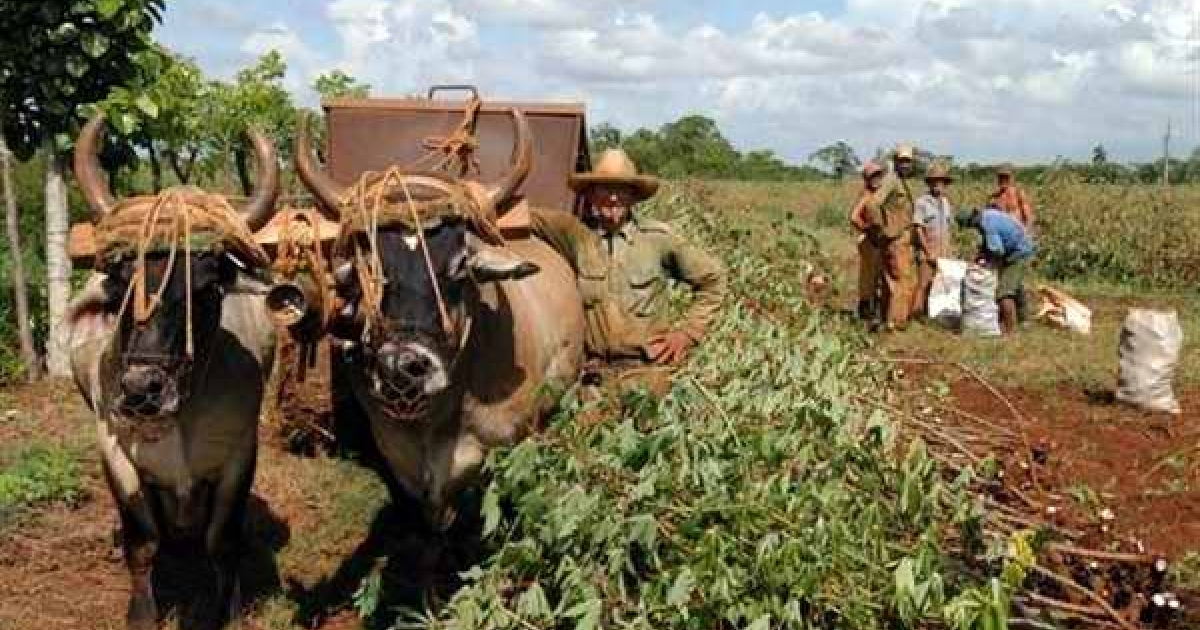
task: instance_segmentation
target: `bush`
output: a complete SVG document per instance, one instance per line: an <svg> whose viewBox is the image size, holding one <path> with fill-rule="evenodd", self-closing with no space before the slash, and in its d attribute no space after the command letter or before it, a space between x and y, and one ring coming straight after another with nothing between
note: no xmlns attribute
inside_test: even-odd
<svg viewBox="0 0 1200 630"><path fill-rule="evenodd" d="M31 507L56 502L75 504L82 498L83 486L80 465L74 453L60 446L34 445L23 448L8 462L4 471L0 473L0 526L7 524Z"/></svg>
<svg viewBox="0 0 1200 630"><path fill-rule="evenodd" d="M800 283L778 281L798 274L816 254L813 243L768 220L731 230L718 213L676 196L656 209L729 256L733 303L662 400L640 391L587 404L572 401L543 435L489 458L492 482L483 499L484 529L495 553L467 575L468 583L442 612L415 616L400 625L458 629L577 628L869 628L914 627L933 617L964 629L1006 613L1006 588L978 589L941 550L946 536L975 541L980 516L965 489L967 478L947 485L920 441L899 449L887 418L854 404L855 393L879 387L873 369L853 360L859 339L805 304Z"/></svg>

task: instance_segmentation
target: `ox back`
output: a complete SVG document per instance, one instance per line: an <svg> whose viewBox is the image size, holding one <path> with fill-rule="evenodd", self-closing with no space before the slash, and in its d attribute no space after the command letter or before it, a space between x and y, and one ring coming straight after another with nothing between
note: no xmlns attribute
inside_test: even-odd
<svg viewBox="0 0 1200 630"><path fill-rule="evenodd" d="M368 416L375 445L394 483L422 506L429 524L438 529L448 528L455 518L454 505L460 491L475 479L490 448L509 445L527 436L541 416L550 412L558 401L556 395L576 380L583 361L584 316L575 278L568 264L546 244L534 237L507 242L509 252L536 264L541 270L525 279L481 285L481 310L475 314L472 334L453 372L451 390L462 395L452 404L434 406L434 416L423 422L401 423L386 417L370 395L366 376L352 365L347 376L355 397Z"/></svg>

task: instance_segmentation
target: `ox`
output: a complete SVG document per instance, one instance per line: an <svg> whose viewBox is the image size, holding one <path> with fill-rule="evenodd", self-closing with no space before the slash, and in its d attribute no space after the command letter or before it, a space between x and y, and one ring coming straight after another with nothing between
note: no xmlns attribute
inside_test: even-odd
<svg viewBox="0 0 1200 630"><path fill-rule="evenodd" d="M416 500L430 526L444 532L454 521L457 495L476 478L489 448L512 444L528 435L538 415L548 413L557 402L552 392L575 381L583 360L584 316L575 278L567 262L542 241L532 238L513 240L501 246L487 244L461 220L445 216L416 226L397 224L379 226L371 255L383 274L382 290L375 305L365 304L355 263L335 257L334 280L347 303L338 318L344 325L368 308L380 318L362 335L364 327L342 326L349 350L340 366L365 413L395 499ZM397 211L414 198L431 199L473 191L485 215L509 204L531 168L532 136L523 114L512 110L516 141L510 172L492 185L468 182L431 174L405 174L403 199L389 198ZM307 119L302 119L297 136L296 171L323 207L338 210L344 219L351 212L349 192L316 164L311 152ZM356 236L343 234L342 243Z"/></svg>
<svg viewBox="0 0 1200 630"><path fill-rule="evenodd" d="M240 601L237 567L243 550L244 513L255 470L259 408L274 352L274 334L262 295L269 289L249 274L246 260L237 260L232 252L183 250L181 246L174 255L162 252L97 258L97 270L70 308L72 366L78 388L95 414L104 472L119 511L121 541L132 584L127 614L128 628L157 628L158 611L150 574L161 540L202 541L216 571L219 603L213 615L238 620ZM77 143L75 169L83 193L98 222L136 204L155 203L151 196L114 200L95 154L102 135L103 117L97 116L86 125ZM249 132L257 160L258 185L239 214L224 212L245 236L262 227L274 213L280 170L273 146L262 134ZM149 315L135 321L128 307L132 286L161 297ZM186 187L177 194L198 199L204 192Z"/></svg>

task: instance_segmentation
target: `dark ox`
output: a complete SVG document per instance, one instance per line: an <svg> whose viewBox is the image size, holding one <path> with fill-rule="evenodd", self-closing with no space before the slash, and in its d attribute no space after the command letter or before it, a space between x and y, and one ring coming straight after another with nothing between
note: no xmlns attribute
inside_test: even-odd
<svg viewBox="0 0 1200 630"><path fill-rule="evenodd" d="M372 437L390 475L390 484L421 504L430 525L443 530L453 522L456 495L475 479L489 448L511 444L527 435L539 414L547 413L556 402L551 392L574 381L582 364L584 319L575 277L568 264L546 244L534 238L508 241L502 248L485 244L462 220L446 218L426 222L419 230L397 224L380 229L374 250L385 280L374 317L369 317L354 265L340 261L333 274L347 306L339 317L344 329L333 334L349 339L348 363L340 365L369 420ZM493 186L468 183L426 174L408 176L405 181L414 197L429 199L452 190L476 189L487 212L508 203L530 169L532 142L527 121L513 110L517 144L511 171ZM296 166L299 176L326 208L339 208L346 191L315 164L309 150L307 125L302 123L297 140ZM368 320L364 334L351 324L357 316Z"/></svg>
<svg viewBox="0 0 1200 630"><path fill-rule="evenodd" d="M156 629L159 614L151 584L151 570L160 542L167 538L201 542L215 565L220 606L214 612L216 624L240 616L237 566L243 551L243 516L255 469L257 417L273 355L274 335L264 303L266 288L250 277L229 255L196 251L188 257L180 250L172 264L167 254L149 254L141 266L129 258L116 259L97 271L70 307L72 364L76 383L95 414L104 471L119 511L123 551L133 584L127 612L128 628ZM115 202L94 156L104 122L99 116L88 123L77 144L75 168L83 193L98 219L138 199ZM272 145L260 134L251 131L260 180L253 196L246 202L242 216L251 232L261 227L274 213L279 168ZM161 303L141 322L135 322L129 306L130 285L141 268L147 294L163 293ZM187 355L189 301L194 353Z"/></svg>

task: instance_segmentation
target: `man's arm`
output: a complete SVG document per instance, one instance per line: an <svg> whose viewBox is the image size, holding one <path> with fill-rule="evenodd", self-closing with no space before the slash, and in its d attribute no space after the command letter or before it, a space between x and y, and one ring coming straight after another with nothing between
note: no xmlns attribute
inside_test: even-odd
<svg viewBox="0 0 1200 630"><path fill-rule="evenodd" d="M1017 194L1021 217L1022 224L1031 237L1035 229L1035 220L1034 209L1028 200L1027 196L1023 190L1018 190Z"/></svg>
<svg viewBox="0 0 1200 630"><path fill-rule="evenodd" d="M679 327L694 343L702 339L707 329L718 313L727 293L727 273L723 264L709 253L677 236L672 235L670 249L667 253L666 267L675 273L676 279L689 285L693 292L693 301Z"/></svg>
<svg viewBox="0 0 1200 630"><path fill-rule="evenodd" d="M983 238L982 248L988 259L993 261L1002 260L1005 256L1005 244L998 230L991 226L984 224L979 228Z"/></svg>
<svg viewBox="0 0 1200 630"><path fill-rule="evenodd" d="M859 197L849 214L849 221L856 230L860 232L865 232L869 227L866 214L867 205L870 195L870 191L864 190Z"/></svg>

